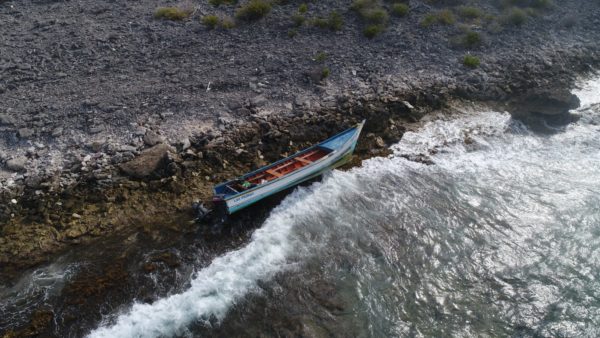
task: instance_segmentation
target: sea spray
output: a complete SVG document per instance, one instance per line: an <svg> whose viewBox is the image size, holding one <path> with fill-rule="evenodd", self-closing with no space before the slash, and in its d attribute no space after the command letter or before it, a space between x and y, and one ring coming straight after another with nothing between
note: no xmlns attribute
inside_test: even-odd
<svg viewBox="0 0 600 338"><path fill-rule="evenodd" d="M294 250L301 249L298 242L299 238L294 238L293 227L303 224L310 225L313 211L337 199L339 193L338 184L314 183L311 187L298 189L274 210L261 228L256 230L248 244L239 250L233 251L215 259L209 266L197 272L188 291L161 299L151 304L135 303L128 312L119 315L114 324L98 328L90 333L88 337L155 337L181 334L190 323L200 321L209 326L213 319L221 320L234 303L249 292L258 291L257 281L269 279L276 273L294 265L288 257L300 255Z"/></svg>
<svg viewBox="0 0 600 338"><path fill-rule="evenodd" d="M214 260L210 266L198 272L188 291L148 304L136 304L126 313L120 315L113 324L93 331L91 337L114 337L169 336L181 334L191 322L224 319L233 304L250 292L259 291L257 280L267 280L297 263L300 270L287 270L296 284L315 278L314 274L332 275L339 281L338 292L355 301L345 322L352 333L368 335L508 335L520 327L547 335L558 334L574 335L594 332L583 323L570 324L568 315L545 318L546 310L566 308L595 320L597 306L591 301L579 303L561 297L566 291L593 294L594 285L582 286L579 277L594 281L590 268L597 257L585 243L598 243L598 238L591 229L598 216L581 214L585 203L597 203L598 158L597 127L586 122L597 120L598 112L584 110L585 118L555 136L535 136L505 113L490 112L429 124L420 132L406 135L390 158L375 158L348 172L335 172L311 187L299 189L274 210L261 229L257 230L248 245ZM430 166L405 160L400 155L430 153L435 164ZM577 238L576 244L565 242L565 238ZM570 263L578 266L576 274L570 270ZM592 90L583 92L591 96L600 94ZM283 306L273 299L271 307ZM590 98L585 107L598 101Z"/></svg>

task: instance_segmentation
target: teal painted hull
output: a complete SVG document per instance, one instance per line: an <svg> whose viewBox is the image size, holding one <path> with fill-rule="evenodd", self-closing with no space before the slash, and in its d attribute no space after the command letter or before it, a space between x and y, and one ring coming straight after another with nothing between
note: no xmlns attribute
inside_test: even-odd
<svg viewBox="0 0 600 338"><path fill-rule="evenodd" d="M325 172L340 166L348 162L352 155L354 150L364 123L364 121L356 127L347 130L315 146L332 151L322 158L309 165L291 173L269 182L252 188L248 190L225 197L216 203L224 203L228 214L232 214L256 203L269 196L290 188L321 175ZM252 173L246 174L244 177L273 166L273 164L260 169ZM215 195L217 194L217 190L229 183L227 182L215 187ZM276 163L292 158L297 155L293 155Z"/></svg>

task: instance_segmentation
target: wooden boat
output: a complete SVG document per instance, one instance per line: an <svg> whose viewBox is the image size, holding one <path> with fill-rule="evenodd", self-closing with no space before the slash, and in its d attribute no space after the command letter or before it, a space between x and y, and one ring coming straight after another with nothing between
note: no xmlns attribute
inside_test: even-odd
<svg viewBox="0 0 600 338"><path fill-rule="evenodd" d="M292 187L348 162L352 155L365 121L363 121L354 127L346 130L320 143L281 160L244 175L238 178L215 186L213 202L218 209L223 208L229 214L234 213L280 191Z"/></svg>

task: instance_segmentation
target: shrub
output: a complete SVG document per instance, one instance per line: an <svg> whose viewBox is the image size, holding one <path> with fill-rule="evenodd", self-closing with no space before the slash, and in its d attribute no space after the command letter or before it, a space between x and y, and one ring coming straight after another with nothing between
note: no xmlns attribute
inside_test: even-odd
<svg viewBox="0 0 600 338"><path fill-rule="evenodd" d="M428 27L432 25L432 24L436 22L436 16L432 14L427 14L422 20L420 23L420 25L424 27Z"/></svg>
<svg viewBox="0 0 600 338"><path fill-rule="evenodd" d="M354 0L351 5L350 8L355 11L360 12L360 11L368 8L377 7L379 6L376 1L377 0Z"/></svg>
<svg viewBox="0 0 600 338"><path fill-rule="evenodd" d="M327 18L320 17L312 19L311 24L316 27L323 29L329 29L333 31L337 31L341 29L344 23L343 19L341 15L335 11L332 11Z"/></svg>
<svg viewBox="0 0 600 338"><path fill-rule="evenodd" d="M480 61L478 57L470 55L465 55L463 59L463 64L468 67L471 68L475 68L479 66L480 65Z"/></svg>
<svg viewBox="0 0 600 338"><path fill-rule="evenodd" d="M392 13L397 16L402 17L406 16L407 15L409 10L409 6L407 4L401 3L396 3L392 5Z"/></svg>
<svg viewBox="0 0 600 338"><path fill-rule="evenodd" d="M344 24L344 21L341 15L337 12L336 11L332 11L329 15L328 20L329 29L336 31L341 30Z"/></svg>
<svg viewBox="0 0 600 338"><path fill-rule="evenodd" d="M326 67L324 67L321 72L321 80L323 80L329 77L330 73L330 69Z"/></svg>
<svg viewBox="0 0 600 338"><path fill-rule="evenodd" d="M455 21L454 14L449 10L443 10L437 13L437 22L442 23L440 24L450 25L454 23Z"/></svg>
<svg viewBox="0 0 600 338"><path fill-rule="evenodd" d="M171 20L182 20L187 18L191 15L192 11L191 10L183 9L175 7L160 7L156 9L155 14L154 13L155 18L159 18Z"/></svg>
<svg viewBox="0 0 600 338"><path fill-rule="evenodd" d="M219 22L219 18L215 15L207 15L202 17L201 22L206 26L211 29L214 29L217 25Z"/></svg>
<svg viewBox="0 0 600 338"><path fill-rule="evenodd" d="M450 25L455 22L454 14L449 10L443 10L433 14L431 13L426 15L421 22L420 25L424 27L428 27L435 23Z"/></svg>
<svg viewBox="0 0 600 338"><path fill-rule="evenodd" d="M372 25L368 25L363 31L363 33L367 38L371 39L378 35L384 31L384 27L383 27L380 25L374 24L370 24Z"/></svg>
<svg viewBox="0 0 600 338"><path fill-rule="evenodd" d="M467 47L473 47L479 45L482 41L482 39L479 33L474 31L467 31L463 36L462 40L462 44Z"/></svg>
<svg viewBox="0 0 600 338"><path fill-rule="evenodd" d="M314 60L318 62L322 62L326 60L327 58L327 54L324 52L320 52L316 54Z"/></svg>
<svg viewBox="0 0 600 338"><path fill-rule="evenodd" d="M360 12L361 15L363 19L364 19L368 22L374 24L384 24L388 22L389 18L389 16L386 10L382 8L368 8L370 9L365 9Z"/></svg>
<svg viewBox="0 0 600 338"><path fill-rule="evenodd" d="M296 29L289 29L287 33L288 37L292 38L296 36L298 32L297 31Z"/></svg>
<svg viewBox="0 0 600 338"><path fill-rule="evenodd" d="M544 9L553 6L553 1L551 0L503 0L502 4L503 4L504 7L510 7L514 6L523 7L531 7L539 9Z"/></svg>
<svg viewBox="0 0 600 338"><path fill-rule="evenodd" d="M308 7L306 3L304 3L299 6L298 11L299 13L304 14L308 11Z"/></svg>
<svg viewBox="0 0 600 338"><path fill-rule="evenodd" d="M223 4L232 5L237 3L237 0L208 0L209 4L213 5L213 6L217 7Z"/></svg>
<svg viewBox="0 0 600 338"><path fill-rule="evenodd" d="M235 15L238 19L246 21L255 21L260 19L265 16L270 12L271 8L271 3L264 0L250 0L250 1L238 8Z"/></svg>
<svg viewBox="0 0 600 338"><path fill-rule="evenodd" d="M502 20L505 24L509 24L517 26L521 26L522 25L526 22L527 18L525 11L519 8L512 8L503 16Z"/></svg>
<svg viewBox="0 0 600 338"><path fill-rule="evenodd" d="M483 13L481 9L476 7L470 6L461 6L458 11L461 17L470 19L474 19L479 18L483 16Z"/></svg>
<svg viewBox="0 0 600 338"><path fill-rule="evenodd" d="M300 14L296 13L297 14L292 15L292 21L294 26L296 27L300 27L305 21L306 20L304 16Z"/></svg>

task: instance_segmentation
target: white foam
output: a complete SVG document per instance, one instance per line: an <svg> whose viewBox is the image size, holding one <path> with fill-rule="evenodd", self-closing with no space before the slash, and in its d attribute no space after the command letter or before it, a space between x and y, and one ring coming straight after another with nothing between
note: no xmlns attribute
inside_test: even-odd
<svg viewBox="0 0 600 338"><path fill-rule="evenodd" d="M580 99L581 107L584 108L591 106L592 104L596 104L600 102L600 77L595 78L586 80L578 84L578 88L572 91Z"/></svg>
<svg viewBox="0 0 600 338"><path fill-rule="evenodd" d="M250 242L244 247L217 258L206 268L199 271L187 291L160 300L152 304L135 303L127 312L120 315L113 324L98 328L90 333L88 337L152 337L181 335L191 323L201 321L208 322L212 318L223 319L233 304L250 292L258 290L257 281L271 279L276 273L292 266L294 257L305 257L319 251L318 246L327 245L327 234L332 235L331 231L323 231L311 238L311 230L318 231L323 224L312 217L320 217L316 210L338 209L342 192L346 197L351 191L360 189L360 182L372 182L387 172L399 173L403 169L420 167L422 165L396 157L389 159L376 158L364 162L362 167L346 172L335 172L324 179L322 183L313 184L310 188L301 188L283 201L271 214L263 226L254 233ZM489 136L502 134L511 127L509 114L504 113L489 112L470 115L451 121L431 122L418 133L406 133L400 143L392 148L397 155L426 153L435 148L463 151L465 137L475 139L475 144L484 145ZM489 153L473 155L474 163L490 163ZM580 95L584 104L590 104L583 95L597 95L594 102L598 101L599 92L591 89ZM505 150L499 149L496 161L507 161ZM294 230L301 227L304 233L300 235ZM522 142L514 147L527 149ZM479 205L480 201L473 200L474 205ZM441 164L451 167L442 159ZM526 156L521 152L517 152L517 156ZM310 243L302 242L308 238ZM461 164L454 159L453 163ZM505 143L498 146L506 147Z"/></svg>
<svg viewBox="0 0 600 338"><path fill-rule="evenodd" d="M206 268L199 271L193 280L189 289L183 293L164 298L152 304L135 303L128 312L119 316L114 324L96 329L90 333L88 337L150 337L169 336L182 334L191 323L198 321L208 323L213 318L219 320L223 319L232 305L247 293L257 290L257 281L270 279L274 274L285 269L293 264L289 259L299 243L292 230L295 225L307 221L311 216L310 210L322 205L326 205L331 196L339 193L338 184L329 184L323 189L314 189L325 184L316 183L309 188L301 188L283 201L281 205L275 208L263 226L254 233L250 242L244 247L217 258Z"/></svg>

